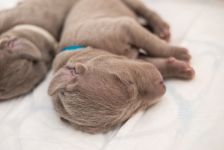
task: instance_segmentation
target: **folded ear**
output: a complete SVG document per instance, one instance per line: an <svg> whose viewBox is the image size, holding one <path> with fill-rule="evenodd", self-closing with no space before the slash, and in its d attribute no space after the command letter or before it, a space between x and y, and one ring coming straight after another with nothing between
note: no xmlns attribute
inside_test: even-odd
<svg viewBox="0 0 224 150"><path fill-rule="evenodd" d="M55 95L57 92L61 90L66 88L67 92L69 89L69 88L73 88L75 86L74 82L73 84L69 86L69 83L70 85L71 81L74 81L72 75L70 76L67 74L71 74L71 70L69 70L73 68L68 67L70 68L66 68L58 69L59 70L55 73L54 77L51 82L48 89L48 94L51 96ZM83 66L78 66L81 67L85 67Z"/></svg>
<svg viewBox="0 0 224 150"><path fill-rule="evenodd" d="M48 89L48 93L51 97L52 96L59 90L63 88L64 88L65 84L66 85L64 81L62 81L63 77L60 76L63 76L59 74L61 73L57 74L56 74L54 78L51 82Z"/></svg>
<svg viewBox="0 0 224 150"><path fill-rule="evenodd" d="M67 63L68 60L72 57L73 53L72 51L64 51L66 52L62 52L57 55L54 61L53 66L53 71L56 72Z"/></svg>

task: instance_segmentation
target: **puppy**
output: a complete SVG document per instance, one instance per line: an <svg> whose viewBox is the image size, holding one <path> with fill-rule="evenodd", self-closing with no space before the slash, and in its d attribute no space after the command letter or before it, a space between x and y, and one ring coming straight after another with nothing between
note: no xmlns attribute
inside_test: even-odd
<svg viewBox="0 0 224 150"><path fill-rule="evenodd" d="M56 58L53 67L55 75L49 87L49 93L52 97L54 106L60 117L77 129L89 133L105 133L121 125L135 113L140 110L144 110L157 102L159 97L163 96L165 92L164 78L171 78L192 79L194 75L194 71L188 63L190 56L186 48L171 46L161 39L169 40L170 35L168 25L154 12L145 7L144 4L137 0L80 0L73 8L66 21L60 44L60 48L66 51L60 53ZM143 17L152 28L156 35L151 33L138 22L139 17Z"/></svg>
<svg viewBox="0 0 224 150"><path fill-rule="evenodd" d="M9 99L14 98L27 93L31 91L45 76L51 65L53 59L57 52L56 44L57 44L56 40L59 38L61 31L65 18L75 1L76 0L63 0L65 1L57 0L24 0L15 8L8 10L0 12L0 33L2 33L0 36L0 101Z"/></svg>

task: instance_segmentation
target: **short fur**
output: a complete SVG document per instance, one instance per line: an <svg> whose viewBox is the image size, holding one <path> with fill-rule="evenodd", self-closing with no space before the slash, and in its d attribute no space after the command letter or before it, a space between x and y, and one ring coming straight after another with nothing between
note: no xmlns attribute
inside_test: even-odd
<svg viewBox="0 0 224 150"><path fill-rule="evenodd" d="M57 52L56 47L41 34L30 30L23 29L19 30L15 30L13 27L20 25L26 24L33 25L40 27L52 34L55 39L59 39L61 31L65 18L72 6L76 0L25 0L16 7L12 9L6 10L0 12L0 33L3 33L0 37L0 100L6 100L20 96L29 92L45 77L51 65L53 59Z"/></svg>
<svg viewBox="0 0 224 150"><path fill-rule="evenodd" d="M73 8L67 19L60 43L60 49L72 45L85 45L89 47L73 52L63 52L58 55L55 60L54 65L55 76L50 85L49 89L49 93L53 98L53 104L60 117L79 130L90 133L101 133L107 132L121 125L135 113L140 110L145 110L158 101L158 98L162 96L165 92L165 87L163 82L163 78L173 78L192 79L194 75L194 71L187 62L190 58L190 56L185 48L171 46L159 38L169 40L169 32L168 25L154 12L145 7L144 4L137 0L80 0ZM156 35L151 33L138 22L139 17L144 18ZM143 53L140 49L144 49Z"/></svg>

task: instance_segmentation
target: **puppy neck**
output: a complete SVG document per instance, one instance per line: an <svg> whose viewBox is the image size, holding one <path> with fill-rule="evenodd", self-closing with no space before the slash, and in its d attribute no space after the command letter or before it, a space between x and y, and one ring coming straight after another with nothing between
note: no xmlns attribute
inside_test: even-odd
<svg viewBox="0 0 224 150"><path fill-rule="evenodd" d="M53 35L43 28L40 27L35 25L27 24L21 24L23 25L18 25L13 28L12 30L29 30L38 34L42 35L49 43L53 45L56 50L57 46L57 41L54 37Z"/></svg>
<svg viewBox="0 0 224 150"><path fill-rule="evenodd" d="M79 51L87 47L83 45L72 45L70 46L65 47L61 50L64 51Z"/></svg>

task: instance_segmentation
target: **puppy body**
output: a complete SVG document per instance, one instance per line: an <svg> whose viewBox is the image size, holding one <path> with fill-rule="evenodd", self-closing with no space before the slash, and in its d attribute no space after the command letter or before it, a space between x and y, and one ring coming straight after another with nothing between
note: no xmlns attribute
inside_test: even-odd
<svg viewBox="0 0 224 150"><path fill-rule="evenodd" d="M89 47L80 51L74 52L63 52L56 57L54 64L55 76L50 85L49 89L49 93L53 98L53 103L57 112L62 119L68 122L74 127L82 131L94 134L97 133L105 133L123 124L127 120L136 112L140 110L144 110L159 100L157 98L163 95L165 91L165 87L162 81L162 77L154 66L148 63L132 60L106 52L102 50ZM153 88L157 88L156 92Z"/></svg>
<svg viewBox="0 0 224 150"><path fill-rule="evenodd" d="M73 5L77 0L63 0L65 1L59 0L22 0L17 7L10 9L1 11L0 14L0 33L4 32L8 30L17 25L26 24L28 24L35 25L44 29L51 33L56 39L59 39L60 35L66 16L70 10Z"/></svg>
<svg viewBox="0 0 224 150"><path fill-rule="evenodd" d="M80 0L73 8L66 21L62 36L60 43L60 49L73 45L83 45L88 47L75 52L63 52L58 55L55 60L54 65L55 76L50 85L49 89L49 93L53 98L54 106L60 117L68 122L77 129L90 133L96 133L107 132L123 123L139 110L145 109L157 102L157 98L161 97L165 92L165 87L163 83L163 78L173 78L192 79L194 72L188 63L183 61L189 61L190 56L185 48L171 46L161 39L169 39L169 33L167 25L158 15L144 6L144 4L137 0ZM143 17L153 29L156 35L151 33L138 22L138 17ZM140 49L144 49L144 56L140 50Z"/></svg>
<svg viewBox="0 0 224 150"><path fill-rule="evenodd" d="M122 55L126 56L130 58L136 58L139 53L139 49L144 49L148 57L149 56L166 58L169 57L175 57L182 60L189 60L190 56L185 48L172 46L157 37L161 36L166 38L165 39L169 38L169 29L164 21L155 13L149 9L148 9L138 0L109 0L105 1L101 0L84 0L78 2L73 8L68 17L66 21L65 26L60 43L60 48L72 45L84 45L102 49L111 52L115 54ZM149 25L156 31L158 27L162 27L160 31L156 36L140 25L138 18L144 18Z"/></svg>
<svg viewBox="0 0 224 150"><path fill-rule="evenodd" d="M0 100L5 100L16 97L19 95L24 94L31 90L44 78L48 71L51 65L51 63L56 53L56 49L54 44L50 42L40 34L32 31L23 29L21 30L13 29L3 34L2 37L6 37L6 39L1 38L2 40L2 45L18 45L17 47L19 48L19 44L22 43L22 39L29 39L29 41L32 45L32 47L25 47L25 49L21 48L22 49L15 49L15 48L8 52L3 54L1 52L0 56L2 56L0 64L1 71L0 76ZM4 40L11 41L7 44Z"/></svg>
<svg viewBox="0 0 224 150"><path fill-rule="evenodd" d="M19 5L15 8L8 10L2 11L0 14L0 33L3 33L0 37L0 100L5 100L13 98L27 93L33 89L45 76L51 65L53 59L57 52L56 47L56 39L59 39L64 20L71 7L76 1L74 0L66 0L62 2L61 0L25 0Z"/></svg>

